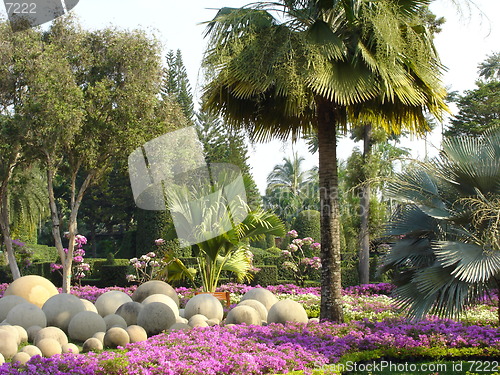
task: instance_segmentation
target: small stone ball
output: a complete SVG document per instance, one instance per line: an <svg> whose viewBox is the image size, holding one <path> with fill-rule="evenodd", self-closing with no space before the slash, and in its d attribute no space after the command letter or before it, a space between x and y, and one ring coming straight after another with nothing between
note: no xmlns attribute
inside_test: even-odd
<svg viewBox="0 0 500 375"><path fill-rule="evenodd" d="M144 328L149 336L155 335L160 333L168 328L175 323L176 319L175 315L171 308L166 305L166 304L158 302L153 302L144 306L144 307L140 312L137 319L137 323Z"/></svg>
<svg viewBox="0 0 500 375"><path fill-rule="evenodd" d="M120 327L124 329L128 326L124 318L119 315L115 314L110 314L106 316L105 315L104 320L106 324L106 330L108 330L113 327Z"/></svg>
<svg viewBox="0 0 500 375"><path fill-rule="evenodd" d="M263 321L267 321L268 310L266 308L262 303L257 300L253 299L249 299L242 301L237 305L249 306L255 309L259 315L259 318Z"/></svg>
<svg viewBox="0 0 500 375"><path fill-rule="evenodd" d="M123 304L116 310L116 314L120 316L124 319L128 326L137 324L137 317L143 306L141 303L137 302L128 302Z"/></svg>
<svg viewBox="0 0 500 375"><path fill-rule="evenodd" d="M99 332L96 332L92 337L99 339L103 344L104 342L104 340L105 332L101 332L103 331Z"/></svg>
<svg viewBox="0 0 500 375"><path fill-rule="evenodd" d="M19 342L20 344L29 342L28 341L28 334L26 329L18 325L14 325L13 327L17 329L19 336Z"/></svg>
<svg viewBox="0 0 500 375"><path fill-rule="evenodd" d="M222 320L223 316L223 308L221 302L217 298L210 294L199 294L188 300L185 309L184 318L190 319L193 315L197 314L201 314L205 316L209 319L215 318L221 320Z"/></svg>
<svg viewBox="0 0 500 375"><path fill-rule="evenodd" d="M99 314L103 317L110 314L114 314L119 307L123 304L132 301L131 297L124 292L118 291L112 290L114 291L109 291L105 293L98 297L95 303L95 307L96 307Z"/></svg>
<svg viewBox="0 0 500 375"><path fill-rule="evenodd" d="M186 309L182 308L180 309L179 310L179 315L180 317L185 318L185 310Z"/></svg>
<svg viewBox="0 0 500 375"><path fill-rule="evenodd" d="M138 302L142 302L144 299L153 294L164 294L172 298L179 307L179 299L177 294L174 288L167 283L163 281L157 280L150 280L140 285L132 295L132 300Z"/></svg>
<svg viewBox="0 0 500 375"><path fill-rule="evenodd" d="M0 330L0 352L5 359L9 359L13 357L17 353L18 349L17 341L17 337L10 332L5 330Z"/></svg>
<svg viewBox="0 0 500 375"><path fill-rule="evenodd" d="M37 356L35 355L43 356L41 351L37 346L33 345L26 345L20 350L30 355L30 357Z"/></svg>
<svg viewBox="0 0 500 375"><path fill-rule="evenodd" d="M258 313L255 309L250 306L239 305L230 310L226 318L226 324L240 324L244 323L248 325L260 325L261 321L260 317Z"/></svg>
<svg viewBox="0 0 500 375"><path fill-rule="evenodd" d="M16 295L22 297L31 303L41 308L46 301L51 297L60 293L54 285L54 284L47 279L36 275L29 275L18 278L9 285L4 294L5 296L12 295Z"/></svg>
<svg viewBox="0 0 500 375"><path fill-rule="evenodd" d="M31 303L24 303L14 306L10 311L7 316L6 320L9 324L13 325L17 325L21 326L26 329L33 325L37 325L41 327L46 327L47 323L45 314L41 308Z"/></svg>
<svg viewBox="0 0 500 375"><path fill-rule="evenodd" d="M286 324L284 323L289 322L308 323L308 318L307 313L301 304L292 300L288 299L279 301L270 308L268 315L268 323L279 323Z"/></svg>
<svg viewBox="0 0 500 375"><path fill-rule="evenodd" d="M219 323L221 322L217 319L209 319L205 322L209 325L207 326L213 326L221 324Z"/></svg>
<svg viewBox="0 0 500 375"><path fill-rule="evenodd" d="M50 297L44 304L42 308L47 318L47 325L58 327L67 333L68 326L71 319L78 313L86 310L83 302L79 298L74 295L66 293L62 293Z"/></svg>
<svg viewBox="0 0 500 375"><path fill-rule="evenodd" d="M0 365L4 364L5 363L5 359L2 353L0 353Z"/></svg>
<svg viewBox="0 0 500 375"><path fill-rule="evenodd" d="M130 338L130 343L142 342L147 340L147 333L144 328L138 325L129 325L126 329L127 332Z"/></svg>
<svg viewBox="0 0 500 375"><path fill-rule="evenodd" d="M309 321L311 323L319 323L320 321L320 319L318 318L310 318Z"/></svg>
<svg viewBox="0 0 500 375"><path fill-rule="evenodd" d="M195 314L189 319L188 323L191 327L200 326L205 326L209 325L205 322L209 319L205 316L200 314Z"/></svg>
<svg viewBox="0 0 500 375"><path fill-rule="evenodd" d="M4 330L10 332L15 339L16 340L16 344L19 345L21 343L21 339L19 335L19 332L14 326L10 325L1 325L0 328L0 330Z"/></svg>
<svg viewBox="0 0 500 375"><path fill-rule="evenodd" d="M34 326L30 326L27 330L28 336L28 341L33 343L37 333L42 329L42 327L35 325Z"/></svg>
<svg viewBox="0 0 500 375"><path fill-rule="evenodd" d="M274 304L278 302L277 297L273 293L266 289L262 288L253 288L244 294L239 302L251 299L256 300L260 302L265 306L268 311Z"/></svg>
<svg viewBox="0 0 500 375"><path fill-rule="evenodd" d="M103 350L103 342L96 338L92 337L93 338L89 338L83 343L82 350L83 353L92 352Z"/></svg>
<svg viewBox="0 0 500 375"><path fill-rule="evenodd" d="M86 311L90 311L98 313L97 309L94 304L90 301L85 299L80 299L84 305Z"/></svg>
<svg viewBox="0 0 500 375"><path fill-rule="evenodd" d="M61 346L69 343L68 338L64 331L63 331L59 328L54 326L50 326L48 327L42 328L36 335L34 339L34 345L38 346L38 344L41 340L50 338L56 340Z"/></svg>
<svg viewBox="0 0 500 375"><path fill-rule="evenodd" d="M64 353L68 353L79 354L79 349L76 345L72 343L67 343L69 344L62 345L62 352Z"/></svg>
<svg viewBox="0 0 500 375"><path fill-rule="evenodd" d="M27 363L31 358L31 357L28 353L24 352L17 352L12 358L12 362L18 362L22 364L23 365Z"/></svg>
<svg viewBox="0 0 500 375"><path fill-rule="evenodd" d="M188 324L188 319L182 318L183 317L180 317L176 318L176 323L183 323Z"/></svg>
<svg viewBox="0 0 500 375"><path fill-rule="evenodd" d="M43 356L46 357L50 357L57 354L62 354L62 347L60 343L55 339L51 338L45 338L37 342L36 346L41 350Z"/></svg>
<svg viewBox="0 0 500 375"><path fill-rule="evenodd" d="M5 320L7 316L9 311L15 306L22 303L27 303L28 301L24 298L20 296L14 295L10 295L0 298L0 321L1 321Z"/></svg>
<svg viewBox="0 0 500 375"><path fill-rule="evenodd" d="M94 335L96 332L105 331L106 329L106 324L103 318L98 314L94 312L88 311L84 311L75 315L70 322L68 327L68 331L69 337L73 340L79 341L83 342Z"/></svg>
<svg viewBox="0 0 500 375"><path fill-rule="evenodd" d="M129 343L130 339L129 335L125 329L120 327L111 327L106 333L104 337L104 347L115 348L119 346L123 347Z"/></svg>
<svg viewBox="0 0 500 375"><path fill-rule="evenodd" d="M191 327L190 325L183 323L175 323L171 326L170 326L168 330L170 331L183 330L189 330L194 327Z"/></svg>
<svg viewBox="0 0 500 375"><path fill-rule="evenodd" d="M176 316L177 318L179 315L179 309L177 304L170 296L163 294L153 294L145 298L142 302L142 304L145 305L152 302L159 302L167 304L172 310Z"/></svg>

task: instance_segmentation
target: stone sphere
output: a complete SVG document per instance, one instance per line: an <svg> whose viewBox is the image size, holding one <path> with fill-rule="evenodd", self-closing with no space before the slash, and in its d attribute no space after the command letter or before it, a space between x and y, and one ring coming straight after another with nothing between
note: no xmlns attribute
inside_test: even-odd
<svg viewBox="0 0 500 375"><path fill-rule="evenodd" d="M170 307L176 316L177 318L179 315L179 309L177 304L170 296L163 294L152 294L143 300L142 303L144 305L148 304L152 302L159 302L164 303Z"/></svg>
<svg viewBox="0 0 500 375"><path fill-rule="evenodd" d="M226 324L240 324L244 323L248 325L261 325L261 319L258 313L255 309L250 306L239 305L230 310L226 318Z"/></svg>
<svg viewBox="0 0 500 375"><path fill-rule="evenodd" d="M17 352L12 358L12 362L19 362L24 365L25 364L31 359L31 357L28 353L24 352Z"/></svg>
<svg viewBox="0 0 500 375"><path fill-rule="evenodd" d="M140 312L137 319L137 323L144 328L149 336L158 334L167 329L176 322L176 318L174 313L170 307L163 303L157 302L153 302L144 306L144 307Z"/></svg>
<svg viewBox="0 0 500 375"><path fill-rule="evenodd" d="M37 325L44 328L47 324L47 322L45 314L41 308L31 303L24 303L14 306L10 311L7 316L6 320L9 324L13 325L17 325L21 326L26 329L34 325Z"/></svg>
<svg viewBox="0 0 500 375"><path fill-rule="evenodd" d="M57 341L61 346L69 343L66 333L59 328L54 326L50 326L48 327L42 328L36 335L34 339L34 343L37 347L40 341L44 339L53 339Z"/></svg>
<svg viewBox="0 0 500 375"><path fill-rule="evenodd" d="M220 321L217 319L209 319L205 322L209 325L207 326L215 326L220 324Z"/></svg>
<svg viewBox="0 0 500 375"><path fill-rule="evenodd" d="M278 302L277 297L271 292L266 289L262 288L253 288L247 292L243 295L240 302L244 301L249 299L256 300L262 303L266 308L269 311L274 304Z"/></svg>
<svg viewBox="0 0 500 375"><path fill-rule="evenodd" d="M37 356L35 355L43 356L41 351L37 346L33 345L26 345L20 350L30 355L30 357Z"/></svg>
<svg viewBox="0 0 500 375"><path fill-rule="evenodd" d="M16 325L12 326L16 329L17 329L19 336L19 343L27 343L28 341L28 334L26 329L20 326Z"/></svg>
<svg viewBox="0 0 500 375"><path fill-rule="evenodd" d="M30 326L27 330L28 336L28 341L33 343L36 336L36 335L42 328L42 327L35 325L34 326Z"/></svg>
<svg viewBox="0 0 500 375"><path fill-rule="evenodd" d="M41 308L46 301L51 297L60 293L54 285L54 284L47 279L36 275L27 275L19 278L13 281L6 290L4 294L5 296L12 295L16 295L22 297L31 303Z"/></svg>
<svg viewBox="0 0 500 375"><path fill-rule="evenodd" d="M150 280L140 285L132 295L132 300L138 302L142 302L146 298L151 295L156 294L163 294L167 295L173 299L175 303L179 306L179 299L177 294L175 290L167 283L163 281L157 280Z"/></svg>
<svg viewBox="0 0 500 375"><path fill-rule="evenodd" d="M110 314L106 316L105 315L104 320L106 324L106 330L108 330L113 327L120 327L124 329L128 326L124 318L119 315L115 314Z"/></svg>
<svg viewBox="0 0 500 375"><path fill-rule="evenodd" d="M200 326L204 326L209 325L205 322L209 319L205 316L200 314L195 314L189 319L188 323L191 327Z"/></svg>
<svg viewBox="0 0 500 375"><path fill-rule="evenodd" d="M101 331L102 332L97 332L91 337L99 339L103 344L104 340L105 332Z"/></svg>
<svg viewBox="0 0 500 375"><path fill-rule="evenodd" d="M182 308L180 309L179 310L179 315L180 317L185 318L185 310L186 309Z"/></svg>
<svg viewBox="0 0 500 375"><path fill-rule="evenodd" d="M116 310L116 314L120 316L124 319L128 326L137 324L137 317L140 311L142 310L143 306L141 303L137 302L128 302L123 304Z"/></svg>
<svg viewBox="0 0 500 375"><path fill-rule="evenodd" d="M119 346L123 347L130 342L130 338L128 332L124 328L118 327L111 327L106 333L104 337L104 347L115 348Z"/></svg>
<svg viewBox="0 0 500 375"><path fill-rule="evenodd" d="M214 318L222 320L223 316L223 308L221 302L217 298L210 294L198 294L189 300L186 305L184 314L186 319L190 319L193 315L200 314L205 315L209 320Z"/></svg>
<svg viewBox="0 0 500 375"><path fill-rule="evenodd" d="M94 304L90 301L85 299L80 299L84 305L86 311L90 311L98 313L97 309Z"/></svg>
<svg viewBox="0 0 500 375"><path fill-rule="evenodd" d="M191 327L190 325L183 323L174 323L173 325L169 327L169 331L184 330L189 330L194 327Z"/></svg>
<svg viewBox="0 0 500 375"><path fill-rule="evenodd" d="M183 323L188 324L188 320L184 318L180 317L176 318L176 323Z"/></svg>
<svg viewBox="0 0 500 375"><path fill-rule="evenodd" d="M114 314L119 307L123 304L132 301L131 297L125 293L120 291L108 291L97 298L95 305L99 314L103 317L110 314Z"/></svg>
<svg viewBox="0 0 500 375"><path fill-rule="evenodd" d="M0 353L0 365L4 364L5 363L5 359L3 355L3 354Z"/></svg>
<svg viewBox="0 0 500 375"><path fill-rule="evenodd" d="M255 309L259 315L259 318L263 321L267 321L268 310L266 308L262 303L257 300L252 299L248 299L243 301L242 301L237 305L248 306L249 306Z"/></svg>
<svg viewBox="0 0 500 375"><path fill-rule="evenodd" d="M147 333L144 328L138 325L129 325L126 329L127 332L130 338L130 343L142 342L147 340Z"/></svg>
<svg viewBox="0 0 500 375"><path fill-rule="evenodd" d="M105 331L106 329L106 324L103 318L98 314L94 312L88 311L84 311L75 315L71 321L68 327L68 331L69 337L73 340L79 341L83 342L94 335L96 332Z"/></svg>
<svg viewBox="0 0 500 375"><path fill-rule="evenodd" d="M79 349L76 345L72 343L70 343L62 345L62 352L64 353L68 353L79 354Z"/></svg>
<svg viewBox="0 0 500 375"><path fill-rule="evenodd" d="M17 342L17 338L10 332L5 330L0 330L0 352L3 356L5 359L9 359L13 357L17 352L18 348Z"/></svg>
<svg viewBox="0 0 500 375"><path fill-rule="evenodd" d="M308 318L307 314L305 310L301 304L295 301L287 299L279 301L270 308L268 315L268 323L280 323L284 324L288 322L308 323Z"/></svg>
<svg viewBox="0 0 500 375"><path fill-rule="evenodd" d="M96 338L92 337L93 338L88 338L83 344L82 348L82 352L84 353L103 350L103 342Z"/></svg>
<svg viewBox="0 0 500 375"><path fill-rule="evenodd" d="M16 344L19 345L21 342L20 335L19 337L19 332L14 326L10 325L1 325L0 328L0 330L4 330L10 332L15 339L16 340Z"/></svg>
<svg viewBox="0 0 500 375"><path fill-rule="evenodd" d="M62 354L62 347L60 343L55 339L51 338L46 338L39 341L36 346L41 350L43 356L46 357L50 357L57 354Z"/></svg>
<svg viewBox="0 0 500 375"><path fill-rule="evenodd" d="M42 308L47 318L47 326L54 326L59 328L66 332L70 321L76 314L82 311L86 311L84 303L79 298L74 295L66 293L58 294L51 297L45 302Z"/></svg>
<svg viewBox="0 0 500 375"><path fill-rule="evenodd" d="M15 295L8 295L10 296L5 296L1 298L0 299L0 321L1 321L5 320L7 316L9 311L15 306L22 303L27 303L28 301L22 297Z"/></svg>

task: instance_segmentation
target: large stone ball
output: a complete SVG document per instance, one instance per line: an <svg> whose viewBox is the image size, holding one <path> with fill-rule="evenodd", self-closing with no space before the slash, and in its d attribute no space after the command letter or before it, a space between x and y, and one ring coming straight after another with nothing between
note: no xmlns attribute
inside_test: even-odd
<svg viewBox="0 0 500 375"><path fill-rule="evenodd" d="M6 320L9 324L13 325L17 325L21 326L26 329L34 325L37 325L44 328L47 324L47 320L45 314L41 308L31 303L24 303L14 306L10 311L7 316Z"/></svg>
<svg viewBox="0 0 500 375"><path fill-rule="evenodd" d="M30 357L37 356L35 355L43 356L41 351L37 346L33 345L26 345L20 350L30 355Z"/></svg>
<svg viewBox="0 0 500 375"><path fill-rule="evenodd" d="M172 298L179 307L179 300L178 296L176 292L168 283L158 280L150 280L140 285L132 295L132 300L138 302L142 302L144 299L153 294L164 294Z"/></svg>
<svg viewBox="0 0 500 375"><path fill-rule="evenodd" d="M16 339L16 343L18 346L21 342L21 339L19 333L19 332L14 326L10 325L0 325L0 330L4 330L10 332L12 335Z"/></svg>
<svg viewBox="0 0 500 375"><path fill-rule="evenodd" d="M128 326L124 318L119 315L115 314L110 314L106 316L105 315L104 320L106 324L106 330L108 330L113 327L120 327L124 329Z"/></svg>
<svg viewBox="0 0 500 375"><path fill-rule="evenodd" d="M20 326L16 325L12 326L18 331L19 337L19 343L22 344L27 343L28 341L28 334L26 329Z"/></svg>
<svg viewBox="0 0 500 375"><path fill-rule="evenodd" d="M103 317L110 314L114 314L119 307L123 304L132 301L131 297L125 293L120 291L108 291L97 298L95 305L99 314Z"/></svg>
<svg viewBox="0 0 500 375"><path fill-rule="evenodd" d="M240 324L244 323L248 325L260 325L262 321L258 313L255 309L250 306L239 305L230 310L226 318L226 324Z"/></svg>
<svg viewBox="0 0 500 375"><path fill-rule="evenodd" d="M69 337L73 340L79 341L83 342L94 335L96 332L105 331L106 329L106 324L103 317L98 314L94 312L88 311L84 311L75 315L71 321L68 327L68 331Z"/></svg>
<svg viewBox="0 0 500 375"><path fill-rule="evenodd" d="M289 322L308 323L308 318L307 313L301 304L292 300L288 299L279 301L270 308L268 315L268 323L279 323L286 324L284 323Z"/></svg>
<svg viewBox="0 0 500 375"><path fill-rule="evenodd" d="M185 306L184 317L189 320L192 316L197 314L201 314L205 316L209 319L215 318L221 320L222 320L223 316L223 308L221 302L217 298L210 294L198 294L189 300Z"/></svg>
<svg viewBox="0 0 500 375"><path fill-rule="evenodd" d="M255 309L259 315L259 318L263 321L267 321L268 310L266 308L262 303L257 300L252 299L248 299L243 301L242 301L237 305L244 306L249 306Z"/></svg>
<svg viewBox="0 0 500 375"><path fill-rule="evenodd" d="M130 338L128 332L124 329L120 327L111 327L106 333L104 337L104 347L115 348L119 346L123 347L130 342Z"/></svg>
<svg viewBox="0 0 500 375"><path fill-rule="evenodd" d="M86 299L80 299L84 305L86 311L90 311L98 313L97 309L94 304L90 301Z"/></svg>
<svg viewBox="0 0 500 375"><path fill-rule="evenodd" d="M46 301L51 297L59 293L54 284L47 279L36 275L27 275L19 278L12 282L6 290L4 295L14 295L21 296L29 302L41 308Z"/></svg>
<svg viewBox="0 0 500 375"><path fill-rule="evenodd" d="M243 295L240 302L250 299L256 300L260 302L265 306L268 311L274 304L278 302L277 297L271 292L266 289L262 288L253 288L247 292Z"/></svg>
<svg viewBox="0 0 500 375"><path fill-rule="evenodd" d="M41 350L43 356L46 357L50 357L57 354L62 354L62 347L60 343L56 339L50 338L46 338L39 341L36 346Z"/></svg>
<svg viewBox="0 0 500 375"><path fill-rule="evenodd" d="M27 303L28 301L22 297L15 295L8 295L10 296L5 296L1 298L0 299L0 322L6 319L7 316L10 310L15 306L22 303Z"/></svg>
<svg viewBox="0 0 500 375"><path fill-rule="evenodd" d="M84 353L103 350L103 342L96 338L92 337L93 338L88 338L83 344L82 348L82 352Z"/></svg>
<svg viewBox="0 0 500 375"><path fill-rule="evenodd" d="M76 314L82 311L86 311L85 305L79 298L74 295L66 293L62 293L51 297L45 302L42 308L47 318L47 326L54 326L59 328L66 332L70 321Z"/></svg>
<svg viewBox="0 0 500 375"><path fill-rule="evenodd" d="M176 322L176 318L174 313L170 307L163 303L157 302L152 302L152 303L145 305L143 309L140 312L137 319L137 323L144 328L149 336L158 334L167 329Z"/></svg>
<svg viewBox="0 0 500 375"><path fill-rule="evenodd" d="M179 309L177 304L170 296L163 294L152 294L143 300L142 303L144 305L148 304L152 302L159 302L164 303L169 306L176 315L176 317L179 317Z"/></svg>
<svg viewBox="0 0 500 375"><path fill-rule="evenodd" d="M31 357L28 353L24 352L17 352L12 358L12 362L18 362L23 365L27 363L31 358Z"/></svg>
<svg viewBox="0 0 500 375"><path fill-rule="evenodd" d="M38 344L41 340L50 338L55 340L58 341L61 346L69 343L66 333L59 328L54 326L50 326L48 327L42 328L36 335L34 339L34 344L38 346Z"/></svg>
<svg viewBox="0 0 500 375"><path fill-rule="evenodd" d="M124 319L128 326L137 324L137 317L140 311L142 310L143 306L141 303L137 302L128 302L123 304L116 310L116 314L120 316Z"/></svg>
<svg viewBox="0 0 500 375"><path fill-rule="evenodd" d="M130 343L134 343L139 342L146 341L148 337L147 338L147 333L144 328L138 325L129 325L126 329L127 332L130 338Z"/></svg>
<svg viewBox="0 0 500 375"><path fill-rule="evenodd" d="M37 333L43 328L41 327L36 325L32 325L34 326L30 326L27 330L28 336L28 341L33 343Z"/></svg>
<svg viewBox="0 0 500 375"><path fill-rule="evenodd" d="M18 348L17 341L17 337L12 334L11 332L4 330L0 330L0 352L3 356L5 359L9 359L13 357L17 352Z"/></svg>

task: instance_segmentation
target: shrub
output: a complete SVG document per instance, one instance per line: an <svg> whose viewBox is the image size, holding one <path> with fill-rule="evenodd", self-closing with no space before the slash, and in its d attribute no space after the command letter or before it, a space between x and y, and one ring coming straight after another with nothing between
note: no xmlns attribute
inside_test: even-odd
<svg viewBox="0 0 500 375"><path fill-rule="evenodd" d="M315 210L304 210L298 214L292 227L297 231L299 238L303 238L310 237L318 240L321 238L320 223L320 212ZM306 254L307 257L313 256L318 254Z"/></svg>
<svg viewBox="0 0 500 375"><path fill-rule="evenodd" d="M268 286L269 285L276 285L278 281L278 268L274 265L256 265L256 269L257 268L261 269L255 275L254 279L252 281L252 285Z"/></svg>

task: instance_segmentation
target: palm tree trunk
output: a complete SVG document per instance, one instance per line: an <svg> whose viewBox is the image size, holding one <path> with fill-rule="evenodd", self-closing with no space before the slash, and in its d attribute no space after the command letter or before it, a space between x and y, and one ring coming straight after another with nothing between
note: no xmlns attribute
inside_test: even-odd
<svg viewBox="0 0 500 375"><path fill-rule="evenodd" d="M319 161L319 179L321 222L321 259L322 263L321 284L321 308L320 319L339 322L343 321L341 286L341 258L340 235L340 225L339 221L340 215L338 189L338 174L336 150L336 128L339 112L330 101L317 99Z"/></svg>
<svg viewBox="0 0 500 375"><path fill-rule="evenodd" d="M363 140L364 147L363 150L363 164L362 168L363 172L363 181L361 189L360 206L360 221L359 244L359 257L358 272L360 285L369 283L369 259L370 241L369 232L370 200L370 185L368 182L368 164L371 153L372 141L372 128L370 124L364 125Z"/></svg>

